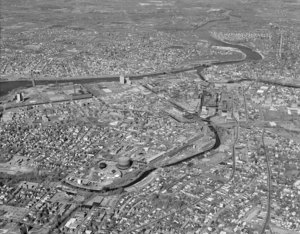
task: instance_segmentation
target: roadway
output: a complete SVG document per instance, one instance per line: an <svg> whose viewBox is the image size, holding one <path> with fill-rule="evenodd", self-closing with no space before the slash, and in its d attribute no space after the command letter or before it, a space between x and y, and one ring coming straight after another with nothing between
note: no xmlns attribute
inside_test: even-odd
<svg viewBox="0 0 300 234"><path fill-rule="evenodd" d="M270 160L269 155L266 151L265 143L264 141L264 137L265 129L263 129L262 138L262 145L264 152L266 160L267 170L267 177L268 195L267 208L267 212L262 229L260 233L260 234L264 234L266 230L267 226L268 228L270 223L271 203L271 195L272 189L271 191L272 184L271 177Z"/></svg>
<svg viewBox="0 0 300 234"><path fill-rule="evenodd" d="M225 81L219 81L214 83L221 84L228 84L235 83L250 82L254 82L261 83L269 85L273 85L278 86L292 88L298 89L300 88L300 84L297 83L281 82L269 80L261 79L248 78L244 78L244 79L233 80Z"/></svg>
<svg viewBox="0 0 300 234"><path fill-rule="evenodd" d="M248 110L247 103L245 93L244 87L243 89L242 87L243 96L244 104L246 119L247 124L249 120L249 118Z"/></svg>

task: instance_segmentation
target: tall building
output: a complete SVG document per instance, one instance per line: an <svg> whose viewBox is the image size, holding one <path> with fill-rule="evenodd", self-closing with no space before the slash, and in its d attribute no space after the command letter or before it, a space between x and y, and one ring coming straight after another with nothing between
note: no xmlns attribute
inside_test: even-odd
<svg viewBox="0 0 300 234"><path fill-rule="evenodd" d="M22 93L18 93L16 96L16 100L17 98L16 102L19 103L17 102L22 102L23 100L23 94Z"/></svg>
<svg viewBox="0 0 300 234"><path fill-rule="evenodd" d="M125 84L125 78L122 74L120 77L120 82L121 84Z"/></svg>

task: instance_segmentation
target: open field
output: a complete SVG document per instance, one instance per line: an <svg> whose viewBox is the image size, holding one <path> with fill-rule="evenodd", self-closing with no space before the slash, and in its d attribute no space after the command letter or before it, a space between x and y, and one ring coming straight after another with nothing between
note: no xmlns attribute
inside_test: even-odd
<svg viewBox="0 0 300 234"><path fill-rule="evenodd" d="M27 173L32 171L32 169L27 166L29 160L25 157L18 156L14 156L13 159L5 163L0 163L0 172L3 172L9 174L14 175L18 173Z"/></svg>

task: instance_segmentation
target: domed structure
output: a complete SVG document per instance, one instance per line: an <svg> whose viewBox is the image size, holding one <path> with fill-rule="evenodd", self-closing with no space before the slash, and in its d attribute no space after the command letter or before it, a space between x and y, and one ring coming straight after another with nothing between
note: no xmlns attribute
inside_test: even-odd
<svg viewBox="0 0 300 234"><path fill-rule="evenodd" d="M107 166L108 165L104 162L100 162L102 163L99 163L99 168L102 169L106 168Z"/></svg>
<svg viewBox="0 0 300 234"><path fill-rule="evenodd" d="M122 170L128 169L131 165L131 159L127 157L120 157L118 160L117 167Z"/></svg>

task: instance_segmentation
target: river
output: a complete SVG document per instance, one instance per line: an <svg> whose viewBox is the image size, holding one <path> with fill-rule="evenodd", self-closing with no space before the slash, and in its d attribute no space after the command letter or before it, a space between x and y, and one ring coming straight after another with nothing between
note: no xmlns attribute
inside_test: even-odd
<svg viewBox="0 0 300 234"><path fill-rule="evenodd" d="M246 55L246 58L242 60L222 61L215 62L211 65L221 65L232 64L246 61L257 60L261 60L262 56L257 52L247 47L242 45L230 44L212 37L207 31L204 31L202 35L209 41L214 45L233 48L238 49ZM50 84L61 83L72 82L76 84L93 83L102 82L114 82L119 81L119 76L103 76L105 77L70 79L54 79L46 80L48 79L35 80L35 85L45 85ZM0 96L3 96L7 94L11 91L18 88L28 87L32 87L32 80L13 80L11 81L0 81ZM190 68L180 68L171 70L152 73L143 74L139 75L132 75L128 77L132 80L139 80L145 77L153 77L171 73L180 73L185 71L201 69L205 68L202 66L195 66ZM214 23L217 21L213 21L206 24L205 25L206 28L210 23Z"/></svg>
<svg viewBox="0 0 300 234"><path fill-rule="evenodd" d="M257 52L245 46L241 45L231 44L217 39L210 36L207 30L202 34L209 42L214 45L225 47L229 47L237 49L244 53L246 56L243 60L226 61L221 61L215 62L211 65L220 65L231 64L262 59L262 56ZM119 80L119 76L108 76L106 77L93 78L75 79L63 79L41 80L35 80L35 85L44 85L48 84L59 83L72 82L78 84L88 83L107 82L114 82ZM27 87L32 87L32 80L15 80L13 81L0 81L0 96L6 95L11 91L18 88ZM129 76L131 80L137 80L142 79L145 77L153 77L163 75L163 74L178 73L191 70L196 70L201 78L206 79L201 75L201 71L206 67L202 66L196 66L189 68L184 68L174 69L171 71L165 71L154 73L150 73L139 75L135 75ZM212 148L196 154L190 157L165 166L165 167L176 165L195 157L204 157L205 153L218 148L221 143L217 131L209 119L204 120L209 123L209 127L211 131L215 134L215 143ZM120 187L127 187L136 183L140 181L149 175L156 168L149 168L131 182L126 184ZM211 22L207 22L203 27L207 27L211 24L215 23L219 20L212 20ZM108 191L114 191L114 189L109 189L110 186L107 187ZM199 28L196 29L199 30Z"/></svg>

